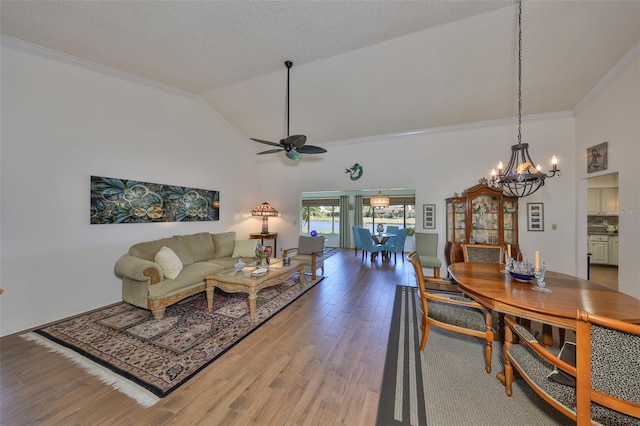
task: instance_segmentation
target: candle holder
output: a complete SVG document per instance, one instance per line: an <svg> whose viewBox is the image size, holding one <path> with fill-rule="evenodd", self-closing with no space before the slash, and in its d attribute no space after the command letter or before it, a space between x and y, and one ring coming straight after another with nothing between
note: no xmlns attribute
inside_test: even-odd
<svg viewBox="0 0 640 426"><path fill-rule="evenodd" d="M505 253L505 269L500 271L501 272L507 274L510 272L508 271L512 271L513 260L509 255L508 253Z"/></svg>
<svg viewBox="0 0 640 426"><path fill-rule="evenodd" d="M552 292L550 289L546 288L545 276L546 270L546 265L543 261L542 268L534 268L533 271L537 282L537 286L532 286L532 290L549 293Z"/></svg>

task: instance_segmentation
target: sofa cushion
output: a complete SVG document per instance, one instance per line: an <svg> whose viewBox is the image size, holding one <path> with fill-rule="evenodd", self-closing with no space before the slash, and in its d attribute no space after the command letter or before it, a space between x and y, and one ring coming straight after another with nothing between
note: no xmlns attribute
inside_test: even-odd
<svg viewBox="0 0 640 426"><path fill-rule="evenodd" d="M183 265L189 265L193 263L193 259L191 255L180 239L176 237L166 238L153 241L139 243L132 246L129 251L131 255L151 261L155 261L155 256L162 247L165 246L173 250L180 259Z"/></svg>
<svg viewBox="0 0 640 426"><path fill-rule="evenodd" d="M188 235L182 235L178 236L179 239L184 245L191 255L194 262L204 261L215 258L215 251L213 241L210 233L206 232L199 233Z"/></svg>
<svg viewBox="0 0 640 426"><path fill-rule="evenodd" d="M258 240L254 239L250 239L248 240L236 240L235 243L232 257L236 258L237 257L255 257L256 248L257 246Z"/></svg>
<svg viewBox="0 0 640 426"><path fill-rule="evenodd" d="M236 234L233 230L228 232L212 234L212 237L215 250L215 258L226 257L232 257L233 252L235 244Z"/></svg>
<svg viewBox="0 0 640 426"><path fill-rule="evenodd" d="M225 269L223 267L207 262L200 262L185 266L180 275L174 280L164 280L159 283L149 287L148 299L160 299L169 297L182 292L187 289L205 285L205 276L217 273Z"/></svg>
<svg viewBox="0 0 640 426"><path fill-rule="evenodd" d="M155 262L159 264L161 267L165 276L173 280L179 275L183 268L183 265L180 259L173 250L165 246L163 246L154 257Z"/></svg>

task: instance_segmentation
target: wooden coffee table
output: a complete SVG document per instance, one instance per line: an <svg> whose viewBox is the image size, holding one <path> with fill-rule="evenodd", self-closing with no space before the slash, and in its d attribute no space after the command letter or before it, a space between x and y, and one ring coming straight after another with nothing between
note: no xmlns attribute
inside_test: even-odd
<svg viewBox="0 0 640 426"><path fill-rule="evenodd" d="M233 268L223 271L219 273L206 276L206 292L209 312L213 311L214 291L216 287L228 293L247 293L249 305L251 323L254 323L257 294L261 289L276 285L281 283L288 278L292 276L295 272L299 272L299 284L301 289L303 289L304 281L304 263L293 261L288 265L284 265L281 259L272 258L268 272L264 275L256 277L251 275L257 268L254 266L249 266L238 272Z"/></svg>

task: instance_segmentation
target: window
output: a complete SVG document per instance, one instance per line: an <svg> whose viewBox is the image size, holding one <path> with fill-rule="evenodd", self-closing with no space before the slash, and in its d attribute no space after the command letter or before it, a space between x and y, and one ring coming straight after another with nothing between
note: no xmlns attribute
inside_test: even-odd
<svg viewBox="0 0 640 426"><path fill-rule="evenodd" d="M362 213L363 219L363 226L367 228L372 232L376 232L376 228L381 224L384 230L389 225L399 226L401 228L415 228L415 197L390 197L390 206L382 208L375 208L370 205L370 201L367 197L363 202L363 209Z"/></svg>
<svg viewBox="0 0 640 426"><path fill-rule="evenodd" d="M302 200L302 209L301 232L309 234L313 229L322 235L338 235L340 228L340 208L338 199L310 199L308 200Z"/></svg>

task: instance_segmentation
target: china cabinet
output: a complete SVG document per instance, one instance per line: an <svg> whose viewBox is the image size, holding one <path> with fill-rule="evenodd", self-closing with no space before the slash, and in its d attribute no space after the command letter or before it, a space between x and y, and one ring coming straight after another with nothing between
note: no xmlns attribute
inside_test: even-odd
<svg viewBox="0 0 640 426"><path fill-rule="evenodd" d="M518 198L505 196L501 190L491 187L484 181L446 200L446 221L447 243L445 250L445 258L448 265L462 260L461 243L501 245L506 247L507 243L511 245L513 250L517 252L518 238Z"/></svg>

